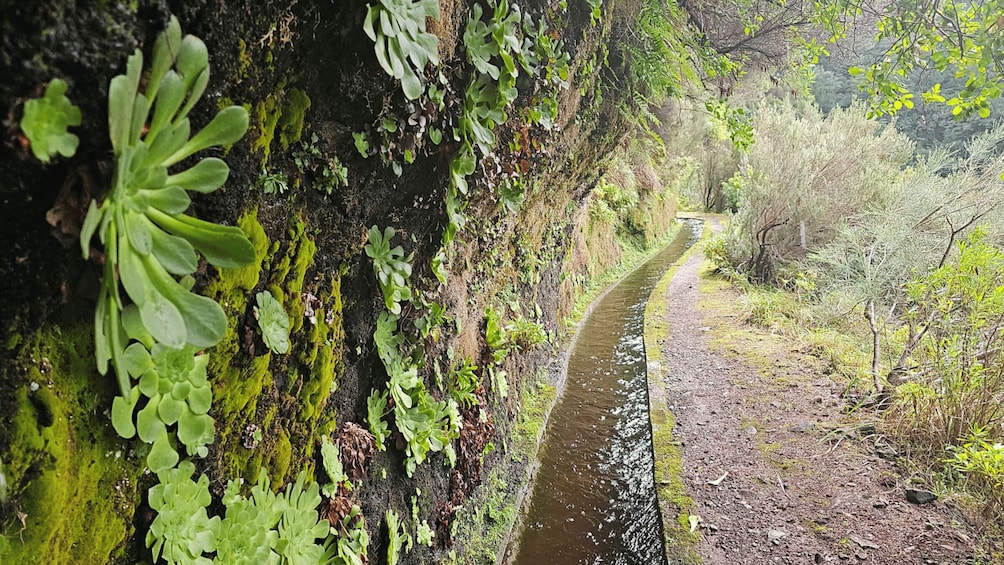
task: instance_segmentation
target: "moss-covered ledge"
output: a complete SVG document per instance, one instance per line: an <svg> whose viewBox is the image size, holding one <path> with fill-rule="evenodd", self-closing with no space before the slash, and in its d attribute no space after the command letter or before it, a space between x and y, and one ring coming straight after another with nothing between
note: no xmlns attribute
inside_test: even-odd
<svg viewBox="0 0 1004 565"><path fill-rule="evenodd" d="M682 467L679 441L674 438L675 417L669 409L665 393L669 385L669 373L663 367L661 346L669 337L670 325L666 299L669 285L681 266L701 251L701 243L711 236L710 224L703 215L688 215L687 217L705 220L704 226L700 240L690 247L666 272L654 288L646 305L644 317L644 346L646 354L650 421L652 429L655 476L660 513L663 521L666 553L670 563L700 564L701 560L696 551L697 535L690 531L689 517L694 504L687 492L682 476Z"/></svg>

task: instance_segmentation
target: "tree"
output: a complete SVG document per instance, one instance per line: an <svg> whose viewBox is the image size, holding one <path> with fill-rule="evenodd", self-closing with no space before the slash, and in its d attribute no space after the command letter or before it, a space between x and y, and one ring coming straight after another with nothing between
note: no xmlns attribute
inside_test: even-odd
<svg viewBox="0 0 1004 565"><path fill-rule="evenodd" d="M917 92L910 88L908 77L924 70L951 71L964 81L962 86L948 90L938 82L922 93L924 101L943 103L952 108L952 114L960 118L976 115L986 118L990 115L989 101L1001 96L1004 85L1001 75L1004 67L1004 2L997 0L974 2L947 0L915 0L896 2L886 2L878 0L826 0L818 4L817 20L834 39L845 37L849 27L858 22L874 22L876 32L875 41L888 46L865 67L851 67L850 73L863 79L860 88L872 98L872 115L894 114L901 109L914 107Z"/></svg>
<svg viewBox="0 0 1004 565"><path fill-rule="evenodd" d="M883 46L864 66L850 68L850 73L861 78L859 87L871 100L871 116L880 116L911 108L921 97L928 102L946 104L958 119L976 115L987 118L991 111L989 102L1004 95L1004 0L969 2L962 0L907 0L896 2L881 0L821 0L817 2L760 0L680 0L679 5L687 14L688 22L696 31L709 59L719 58L718 64L709 66L708 76L715 81L723 98L731 92L731 82L748 69L766 69L776 78L774 70L788 63L793 50L802 53L802 61L810 63L826 51L819 43L825 39L835 42L853 35L859 37L874 29L873 42ZM910 77L925 71L949 71L962 81L954 85L936 83L920 91L908 82Z"/></svg>
<svg viewBox="0 0 1004 565"><path fill-rule="evenodd" d="M901 384L909 371L910 359L922 344L937 310L928 308L916 296L908 295L909 283L920 274L931 272L946 265L954 248L978 223L995 224L1004 198L1004 185L999 181L1004 169L1004 157L994 149L1004 137L1004 129L998 128L972 140L967 147L969 155L964 161L953 162L948 152L937 152L905 175L890 191L892 196L885 205L872 207L850 215L841 222L834 239L808 256L809 263L820 273L818 287L830 311L842 314L862 305L872 336L872 354L871 371L876 391L882 391L885 379L895 385ZM885 376L880 373L881 339L889 325L907 328L902 348Z"/></svg>

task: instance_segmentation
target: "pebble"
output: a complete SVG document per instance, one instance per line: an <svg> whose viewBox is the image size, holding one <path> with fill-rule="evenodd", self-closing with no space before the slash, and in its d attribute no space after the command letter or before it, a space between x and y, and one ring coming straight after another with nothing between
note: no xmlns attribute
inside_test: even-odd
<svg viewBox="0 0 1004 565"><path fill-rule="evenodd" d="M926 504L937 500L937 495L929 491L918 489L906 489L905 492L906 499L911 503L916 504Z"/></svg>
<svg viewBox="0 0 1004 565"><path fill-rule="evenodd" d="M769 529L767 535L768 541L775 545L780 545L780 540L788 534L782 530Z"/></svg>

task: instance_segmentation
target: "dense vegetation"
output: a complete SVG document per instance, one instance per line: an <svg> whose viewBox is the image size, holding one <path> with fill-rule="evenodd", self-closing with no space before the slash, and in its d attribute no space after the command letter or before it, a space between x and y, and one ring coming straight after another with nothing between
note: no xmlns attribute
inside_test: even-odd
<svg viewBox="0 0 1004 565"><path fill-rule="evenodd" d="M973 514L986 529L986 543L992 546L1000 534L995 528L1004 513L1001 496L1004 382L998 341L1004 319L1000 304L1004 286L1001 268L1004 184L1004 129L996 127L972 139L958 151L940 148L921 155L906 135L866 117L866 109L858 104L824 114L811 105L798 109L786 103L760 107L753 118L756 143L727 187L735 205L729 231L709 242L706 251L723 270L747 289L750 320L803 336L849 377L856 407L878 410L881 433L896 443L906 467L916 469L928 481L972 495ZM793 158L777 159L782 152Z"/></svg>

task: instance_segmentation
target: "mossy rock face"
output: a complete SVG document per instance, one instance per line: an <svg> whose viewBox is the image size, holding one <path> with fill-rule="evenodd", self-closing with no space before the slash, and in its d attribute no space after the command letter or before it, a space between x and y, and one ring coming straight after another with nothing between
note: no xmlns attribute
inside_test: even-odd
<svg viewBox="0 0 1004 565"><path fill-rule="evenodd" d="M13 391L15 402L4 431L0 432L0 444L7 447L2 456L12 504L0 507L5 544L0 541L0 561L7 563L78 563L109 560L123 553L131 532L142 460L112 431L105 416L115 387L113 376L100 376L94 367L91 329L84 324L65 330L53 326L27 339L14 358L20 384Z"/></svg>
<svg viewBox="0 0 1004 565"><path fill-rule="evenodd" d="M107 414L117 390L113 376L100 377L94 369L92 323L96 282L103 256L100 247L82 259L72 220L53 238L44 218L57 201L81 217L92 199L101 199L115 167L107 130L107 84L137 47L149 56L153 40L173 11L185 31L205 40L213 67L206 98L192 112L193 130L202 127L220 107L236 104L250 111L250 133L220 155L231 167L226 186L211 195L193 194L192 216L241 228L255 247L255 260L243 269L219 270L207 265L197 273L195 291L218 301L228 318L226 336L208 352L216 433L207 458L196 462L199 472L209 474L215 497L227 480L253 480L264 467L277 489L302 470L314 470L318 439L343 423L365 421L367 395L387 378L371 343L375 320L383 306L363 244L368 226L393 227L413 260L415 285L465 318L423 345L431 359L465 349L475 360L481 353L483 309L504 292L529 310L540 304L548 331L559 330L558 288L576 221L599 164L627 127L612 92L585 113L577 111L579 84L557 95L565 112L551 133L519 122L525 107L511 107L511 123L498 125L497 163L533 162L526 182L531 192L520 214L501 213L494 191L477 186L466 209L471 221L450 252L450 283L435 283L428 264L439 248L446 219L444 199L449 180L449 159L458 151L447 127L457 124L470 69L460 49L441 67L455 97L437 119L445 141L420 147L403 133L419 129L406 123L422 106L405 100L399 84L382 71L361 25L368 3L261 1L252 9L227 1L100 3L89 6L45 2L30 6L0 0L2 13L15 15L0 21L0 90L0 112L16 117L21 101L54 76L68 80L70 98L84 113L78 156L43 167L8 145L0 145L0 193L9 204L0 213L0 240L10 244L0 263L5 292L0 307L5 332L0 343L0 452L9 486L9 502L0 506L0 563L116 561L134 563L148 556L143 541L152 516L142 509L152 477L141 472L146 446L116 437ZM352 495L369 523L371 560L385 553L382 518L389 507L406 516L411 494L422 488L422 518L434 523L433 509L450 500L451 470L437 454L410 478L405 476L402 451L392 441ZM327 158L348 168L349 183L328 193L304 187L267 195L254 187L263 167L292 179L298 174L293 152L306 136ZM573 62L590 60L610 28L590 26L587 5L570 2L567 15L556 14L551 2L532 0L522 7L536 19L552 17L554 33L565 36ZM512 358L510 398L487 399L500 435L517 426L518 391L550 361L551 351L543 347ZM270 290L289 316L292 348L282 355L268 350L261 341L253 310L255 293ZM415 160L398 175L381 156L362 157L354 147L352 133L376 133L385 118L399 122L395 159L414 147ZM500 450L485 457L487 483L475 499L509 503L500 493L514 491L523 475L489 472L508 456ZM446 44L457 44L468 5L449 6L453 27L436 31ZM445 549L417 548L402 561L425 564L443 558ZM537 149L516 156L508 142L519 139ZM539 94L539 85L519 85L525 98ZM430 390L440 399L447 395L428 376ZM484 547L498 543L496 527Z"/></svg>
<svg viewBox="0 0 1004 565"><path fill-rule="evenodd" d="M333 415L325 416L324 408L338 373L342 371L342 351L344 339L339 275L308 279L317 247L308 235L305 221L297 215L284 219L290 226L280 230L281 240L270 241L256 213L251 212L237 222L256 248L256 263L242 269L223 271L206 289L207 294L225 303L233 312L229 332L213 351L209 370L217 400L212 411L217 421L217 438L211 459L222 477L257 477L258 468L264 463L274 483L283 484L293 461L292 475L311 462L320 435L333 429ZM283 307L290 319L290 351L283 354L269 351L262 341L255 316L252 297L261 290L268 290Z"/></svg>

